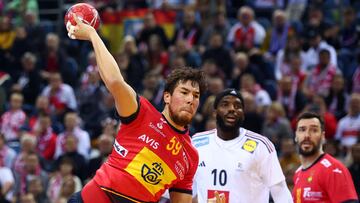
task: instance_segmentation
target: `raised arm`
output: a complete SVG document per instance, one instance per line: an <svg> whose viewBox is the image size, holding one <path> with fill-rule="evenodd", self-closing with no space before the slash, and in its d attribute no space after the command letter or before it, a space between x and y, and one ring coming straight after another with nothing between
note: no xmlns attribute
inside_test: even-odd
<svg viewBox="0 0 360 203"><path fill-rule="evenodd" d="M122 117L129 116L136 112L137 108L136 94L132 87L128 85L125 81L115 60L111 54L108 50L94 28L91 26L83 23L74 15L77 25L75 26L67 26L69 37L73 39L88 40L92 43L96 58L97 63L99 68L100 75L105 84L107 88L114 97L117 110L118 114Z"/></svg>

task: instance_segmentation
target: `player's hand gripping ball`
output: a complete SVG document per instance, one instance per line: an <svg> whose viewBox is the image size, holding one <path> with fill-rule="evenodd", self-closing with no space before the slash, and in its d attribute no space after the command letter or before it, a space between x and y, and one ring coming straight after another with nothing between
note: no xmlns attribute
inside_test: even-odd
<svg viewBox="0 0 360 203"><path fill-rule="evenodd" d="M67 28L71 27L69 26L71 25L75 26L76 22L73 16L74 13L83 23L84 23L89 25L93 27L97 30L99 28L100 24L100 17L97 11L92 5L85 3L79 3L72 6L68 9L66 14L64 18L64 22Z"/></svg>

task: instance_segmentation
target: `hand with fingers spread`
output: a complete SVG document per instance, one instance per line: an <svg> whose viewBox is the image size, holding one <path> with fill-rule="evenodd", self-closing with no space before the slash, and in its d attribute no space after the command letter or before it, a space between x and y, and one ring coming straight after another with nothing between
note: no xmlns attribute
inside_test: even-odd
<svg viewBox="0 0 360 203"><path fill-rule="evenodd" d="M86 40L90 40L92 34L96 33L96 30L91 26L87 24L82 22L74 13L73 16L73 17L76 23L76 25L73 25L69 22L68 21L66 27L68 32L68 36L72 39Z"/></svg>

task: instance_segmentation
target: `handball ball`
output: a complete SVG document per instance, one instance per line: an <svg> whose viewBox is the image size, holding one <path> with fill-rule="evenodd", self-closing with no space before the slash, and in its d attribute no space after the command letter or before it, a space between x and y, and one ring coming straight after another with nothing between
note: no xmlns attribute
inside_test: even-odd
<svg viewBox="0 0 360 203"><path fill-rule="evenodd" d="M76 25L76 22L74 18L73 19L73 14L75 14L82 22L91 26L95 28L96 29L98 29L100 25L100 19L99 15L97 11L92 5L85 3L79 3L72 6L68 9L64 19L65 26L67 26L68 21L69 22L73 25Z"/></svg>

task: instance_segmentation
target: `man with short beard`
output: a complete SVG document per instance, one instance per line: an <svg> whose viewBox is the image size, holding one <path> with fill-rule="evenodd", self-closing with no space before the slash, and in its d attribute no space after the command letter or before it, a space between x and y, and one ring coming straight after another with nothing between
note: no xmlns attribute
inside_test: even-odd
<svg viewBox="0 0 360 203"><path fill-rule="evenodd" d="M193 145L197 148L199 155L199 163L197 171L195 175L193 189L197 194L194 199L195 202L203 203L216 201L207 201L217 196L224 196L227 203L269 202L269 196L270 192L274 201L284 203L292 202L291 194L287 187L284 176L279 163L274 145L265 137L241 127L244 120L244 101L242 95L234 89L227 89L217 95L214 103L214 107L216 114L216 128L212 130L198 133L194 135L192 139Z"/></svg>
<svg viewBox="0 0 360 203"><path fill-rule="evenodd" d="M299 116L297 120L296 135L295 139L300 156L301 166L295 173L294 178L293 198L295 203L308 202L320 202L343 203L354 203L359 202L350 173L344 165L333 157L323 152L322 146L325 141L325 129L323 119L317 114L310 112L305 112Z"/></svg>

